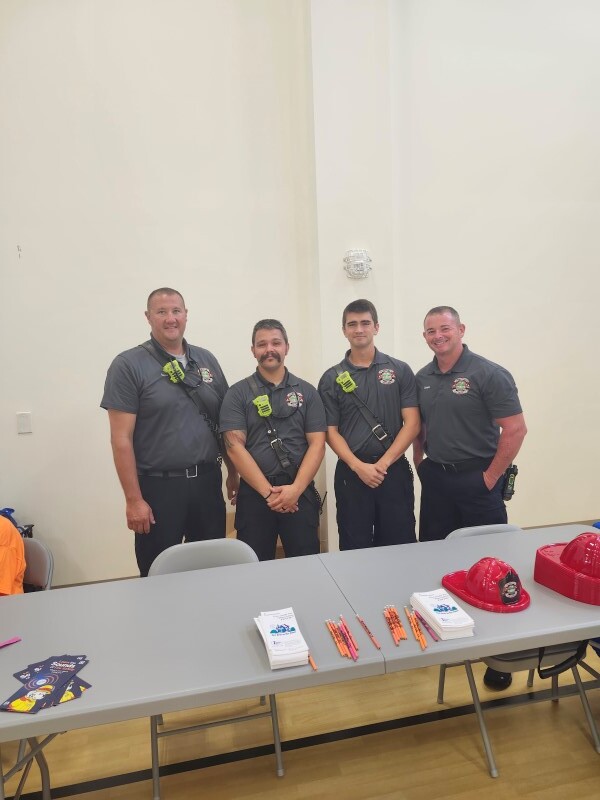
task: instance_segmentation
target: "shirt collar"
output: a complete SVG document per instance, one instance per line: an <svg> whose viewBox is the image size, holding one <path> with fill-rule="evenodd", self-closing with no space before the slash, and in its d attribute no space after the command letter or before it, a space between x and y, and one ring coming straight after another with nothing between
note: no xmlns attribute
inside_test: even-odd
<svg viewBox="0 0 600 800"><path fill-rule="evenodd" d="M296 377L289 372L286 367L284 377L279 386L283 386L298 385L299 381ZM259 382L264 386L271 389L277 388L275 384L267 380L262 376L257 367L256 372L256 377Z"/></svg>
<svg viewBox="0 0 600 800"><path fill-rule="evenodd" d="M463 343L463 349L459 358L452 368L446 372L442 373L438 366L437 357L434 357L428 368L427 373L429 374L448 374L456 372L463 372L471 358L471 354L467 345Z"/></svg>
<svg viewBox="0 0 600 800"><path fill-rule="evenodd" d="M364 367L358 366L352 363L350 360L351 349L347 350L345 354L344 360L351 369L368 369L372 366L376 364L387 363L387 359L376 347L375 349L374 358L369 367Z"/></svg>

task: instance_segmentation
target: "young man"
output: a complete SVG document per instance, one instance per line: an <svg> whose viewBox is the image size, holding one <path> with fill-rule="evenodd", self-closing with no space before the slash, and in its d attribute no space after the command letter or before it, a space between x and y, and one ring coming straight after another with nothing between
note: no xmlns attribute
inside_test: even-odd
<svg viewBox="0 0 600 800"><path fill-rule="evenodd" d="M416 375L422 422L421 432L414 446L414 460L422 486L419 539L425 541L444 539L452 530L462 527L508 522L503 496L504 473L518 453L527 431L514 379L506 369L470 351L462 342L465 330L456 310L448 305L430 309L425 318L423 335L435 358ZM488 687L502 689L511 684L511 675L488 669L483 680Z"/></svg>
<svg viewBox="0 0 600 800"><path fill-rule="evenodd" d="M407 364L378 351L373 342L379 330L377 311L370 301L362 299L350 303L343 311L342 330L350 345L342 362L326 371L318 384L327 414L327 441L338 457L335 479L339 544L341 550L415 542L415 528L413 477L405 453L419 432L420 423L414 375Z"/></svg>
<svg viewBox="0 0 600 800"><path fill-rule="evenodd" d="M313 480L324 456L326 423L322 402L313 386L288 372L284 362L289 350L287 333L279 320L263 319L254 326L251 350L258 364L255 374L232 386L226 394L221 411L220 428L227 451L241 478L235 517L237 537L252 546L261 561L275 558L277 537L280 536L286 557L319 553L318 535L319 503Z"/></svg>
<svg viewBox="0 0 600 800"><path fill-rule="evenodd" d="M218 433L218 417L221 403L227 389L227 382L215 357L205 349L189 345L184 338L188 313L181 294L174 289L163 287L150 293L145 314L151 329L150 340L117 356L109 368L101 406L108 410L114 463L125 495L127 525L135 534L135 550L141 576L146 576L153 561L167 547L180 542L225 537L225 507L223 498ZM237 475L228 463L227 489L229 498L234 500L237 490Z"/></svg>

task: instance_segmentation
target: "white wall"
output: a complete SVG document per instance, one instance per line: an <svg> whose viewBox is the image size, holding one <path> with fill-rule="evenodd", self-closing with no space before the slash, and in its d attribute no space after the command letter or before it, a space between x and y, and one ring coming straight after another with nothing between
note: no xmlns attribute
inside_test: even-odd
<svg viewBox="0 0 600 800"><path fill-rule="evenodd" d="M424 310L446 301L460 308L471 348L508 366L517 379L531 432L521 456L518 492L510 507L512 520L529 525L594 517L599 382L595 344L599 211L597 148L599 120L600 10L596 2L542 0L285 0L4 0L0 7L0 175L0 265L2 276L0 434L4 468L0 477L0 505L13 505L57 555L57 584L135 574L135 563L109 447L107 419L98 406L107 365L116 353L145 339L144 300L150 290L166 283L183 291L190 311L188 339L215 351L232 382L254 367L248 350L251 327L260 316L281 317L291 337L290 368L313 381L344 352L340 311L353 297L368 296L381 314L380 346L419 368L429 357L420 335ZM350 282L341 269L345 249L366 246L371 251L375 272L364 282ZM16 411L32 411L34 434L16 436ZM335 547L335 527L329 514L331 547Z"/></svg>
<svg viewBox="0 0 600 800"><path fill-rule="evenodd" d="M437 304L452 304L459 310L467 327L465 339L472 349L510 368L516 379L530 432L518 460L517 492L508 510L514 522L530 525L596 518L600 513L597 476L600 404L600 374L596 345L600 214L598 143L600 139L600 5L590 0L527 0L523 2L461 0L394 3L395 124L400 156L395 180L399 210L396 232L399 254L396 272L405 276L401 291L395 283L402 332L420 331L425 310ZM409 361L419 368L429 357L423 341L409 348Z"/></svg>
<svg viewBox="0 0 600 800"><path fill-rule="evenodd" d="M124 523L124 505L110 456L106 414L99 406L107 366L115 354L146 339L145 298L154 287L171 284L184 293L189 309L188 339L216 351L231 382L249 373L255 366L249 351L252 324L261 317L280 315L291 336L290 368L317 380L321 361L313 355L319 337L312 324L314 234L311 223L312 141L307 105L310 73L307 58L306 9L302 3L222 1L70 0L8 0L0 5L0 104L5 122L0 136L2 293L4 298L0 337L5 367L0 418L4 470L0 490L0 503L16 507L20 520L31 520L56 554L56 583L136 574L131 537ZM34 434L17 437L15 412L32 411Z"/></svg>

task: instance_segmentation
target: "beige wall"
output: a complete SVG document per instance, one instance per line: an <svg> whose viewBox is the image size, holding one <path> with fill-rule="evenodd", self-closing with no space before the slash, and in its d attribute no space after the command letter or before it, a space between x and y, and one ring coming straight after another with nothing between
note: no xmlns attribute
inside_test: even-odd
<svg viewBox="0 0 600 800"><path fill-rule="evenodd" d="M145 338L144 296L159 284L176 285L185 295L190 312L189 339L216 352L231 382L253 369L248 349L251 326L261 316L281 317L291 336L290 368L313 381L345 351L339 312L351 298L367 295L381 310L380 346L419 368L429 357L420 335L423 311L440 301L455 304L463 315L471 348L510 367L517 380L531 430L519 462L518 492L509 509L513 521L528 525L599 516L594 479L600 390L595 343L599 210L597 147L600 110L596 96L600 63L600 9L595 2L336 0L155 0L5 0L0 6L0 105L5 123L0 132L0 262L3 302L0 333L5 370L0 397L0 437L4 466L0 480L0 505L13 505L55 552L57 584L135 574L132 542L124 524L122 496L112 466L105 413L98 406L107 365L115 354ZM365 246L371 251L375 271L363 282L351 282L341 269L345 249ZM32 411L34 434L16 436L16 411ZM333 492L330 484L329 538L335 548Z"/></svg>

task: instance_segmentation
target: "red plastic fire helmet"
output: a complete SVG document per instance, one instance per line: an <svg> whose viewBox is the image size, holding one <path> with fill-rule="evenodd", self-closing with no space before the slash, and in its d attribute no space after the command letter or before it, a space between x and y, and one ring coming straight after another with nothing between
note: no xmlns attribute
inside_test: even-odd
<svg viewBox="0 0 600 800"><path fill-rule="evenodd" d="M539 583L555 591L572 599L594 605L600 605L600 534L585 531L570 542L547 545L537 549L534 572L534 579Z"/></svg>
<svg viewBox="0 0 600 800"><path fill-rule="evenodd" d="M510 565L499 559L491 557L485 557L476 562L468 571L464 570L445 575L442 579L443 586L473 606L489 611L501 613L507 613L521 611L528 607L530 603L530 596L522 586L518 574Z"/></svg>

